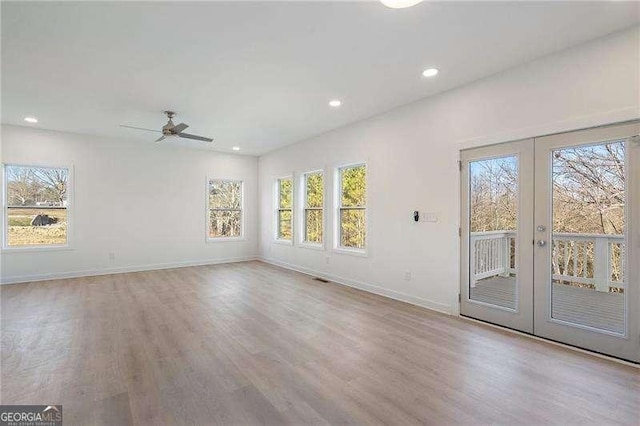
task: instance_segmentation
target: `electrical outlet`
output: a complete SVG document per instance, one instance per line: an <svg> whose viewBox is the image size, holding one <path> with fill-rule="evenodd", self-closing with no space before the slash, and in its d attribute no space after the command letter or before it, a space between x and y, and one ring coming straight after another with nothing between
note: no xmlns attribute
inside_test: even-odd
<svg viewBox="0 0 640 426"><path fill-rule="evenodd" d="M328 264L330 263L330 258L331 257L327 256L325 258L325 263Z"/></svg>
<svg viewBox="0 0 640 426"><path fill-rule="evenodd" d="M114 252L110 252L109 255L109 260L111 261L115 261L115 254Z"/></svg>
<svg viewBox="0 0 640 426"><path fill-rule="evenodd" d="M412 273L410 271L406 271L404 275L404 280L409 281L412 279Z"/></svg>

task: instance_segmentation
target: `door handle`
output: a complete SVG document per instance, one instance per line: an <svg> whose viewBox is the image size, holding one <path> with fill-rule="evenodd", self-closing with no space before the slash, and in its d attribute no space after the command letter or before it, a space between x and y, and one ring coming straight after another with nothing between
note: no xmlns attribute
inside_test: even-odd
<svg viewBox="0 0 640 426"><path fill-rule="evenodd" d="M542 240L538 240L537 243L537 244L539 247L543 247L546 246L546 241Z"/></svg>

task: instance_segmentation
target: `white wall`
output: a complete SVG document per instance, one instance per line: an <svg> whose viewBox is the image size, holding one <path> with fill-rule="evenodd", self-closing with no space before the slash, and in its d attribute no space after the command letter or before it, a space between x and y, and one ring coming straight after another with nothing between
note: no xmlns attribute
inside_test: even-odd
<svg viewBox="0 0 640 426"><path fill-rule="evenodd" d="M458 241L459 201L457 161L459 148L498 142L640 118L640 33L637 27L545 58L451 91L293 145L261 157L259 161L260 203L260 251L266 260L446 312L457 312L459 249ZM346 162L368 161L369 256L365 258L332 252L332 232L327 232L327 251L319 251L273 243L273 178L325 167L330 188L333 167ZM414 223L411 216L414 210L439 213L438 223ZM328 231L333 229L333 214L328 214ZM411 271L412 281L402 280L406 271ZM328 213L333 212L332 198L328 202Z"/></svg>
<svg viewBox="0 0 640 426"><path fill-rule="evenodd" d="M6 163L55 165L72 165L74 169L73 229L71 250L15 252L2 251L2 282L13 282L50 277L82 275L244 259L257 256L257 157L230 155L143 142L101 138L91 136L4 125L1 129L2 143L2 161ZM245 184L246 241L205 243L205 181L207 176L243 180ZM113 261L109 259L109 252L116 254Z"/></svg>
<svg viewBox="0 0 640 426"><path fill-rule="evenodd" d="M460 148L640 118L640 30L634 28L381 115L256 158L13 126L1 126L1 152L3 162L74 165L75 175L73 249L47 252L1 253L2 282L13 282L50 277L80 275L244 259L260 254L267 260L447 312L457 311L458 275L458 176L456 162ZM328 188L332 187L333 167L355 161L369 162L369 257L358 257L332 252L333 214L328 214L327 250L321 251L273 243L273 178L325 167ZM245 180L246 242L205 243L204 187L206 175ZM438 223L413 223L412 211L438 212ZM412 272L412 281L402 280L406 271ZM328 197L328 213L333 211L332 198ZM109 252L115 253L115 261L109 259Z"/></svg>

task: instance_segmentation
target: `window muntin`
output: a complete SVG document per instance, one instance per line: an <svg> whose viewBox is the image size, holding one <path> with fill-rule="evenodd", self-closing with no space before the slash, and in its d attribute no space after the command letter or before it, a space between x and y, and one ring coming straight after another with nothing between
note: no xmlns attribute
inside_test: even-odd
<svg viewBox="0 0 640 426"><path fill-rule="evenodd" d="M4 205L5 211L4 248L48 247L65 246L69 244L69 196L70 172L68 168L41 166L17 165L6 164L4 168Z"/></svg>
<svg viewBox="0 0 640 426"><path fill-rule="evenodd" d="M276 183L277 198L276 239L286 241L292 241L293 206L293 179L290 177L278 179Z"/></svg>
<svg viewBox="0 0 640 426"><path fill-rule="evenodd" d="M366 221L367 217L366 212L366 164L360 164L358 165L346 166L338 169L338 183L339 187L338 194L338 247L363 251L366 247Z"/></svg>
<svg viewBox="0 0 640 426"><path fill-rule="evenodd" d="M207 237L212 240L230 238L241 238L243 234L243 182L235 180L208 179L208 207L207 211L208 223L208 230Z"/></svg>
<svg viewBox="0 0 640 426"><path fill-rule="evenodd" d="M303 242L311 244L323 244L324 222L324 175L322 171L305 173L303 182L304 188L303 227Z"/></svg>

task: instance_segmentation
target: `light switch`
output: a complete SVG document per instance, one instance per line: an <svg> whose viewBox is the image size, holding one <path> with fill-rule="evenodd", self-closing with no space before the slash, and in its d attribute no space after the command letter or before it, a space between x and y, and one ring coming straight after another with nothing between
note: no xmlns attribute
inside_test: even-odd
<svg viewBox="0 0 640 426"><path fill-rule="evenodd" d="M438 221L438 217L437 213L433 212L426 212L422 214L421 215L421 221L425 222L429 222L434 223Z"/></svg>

